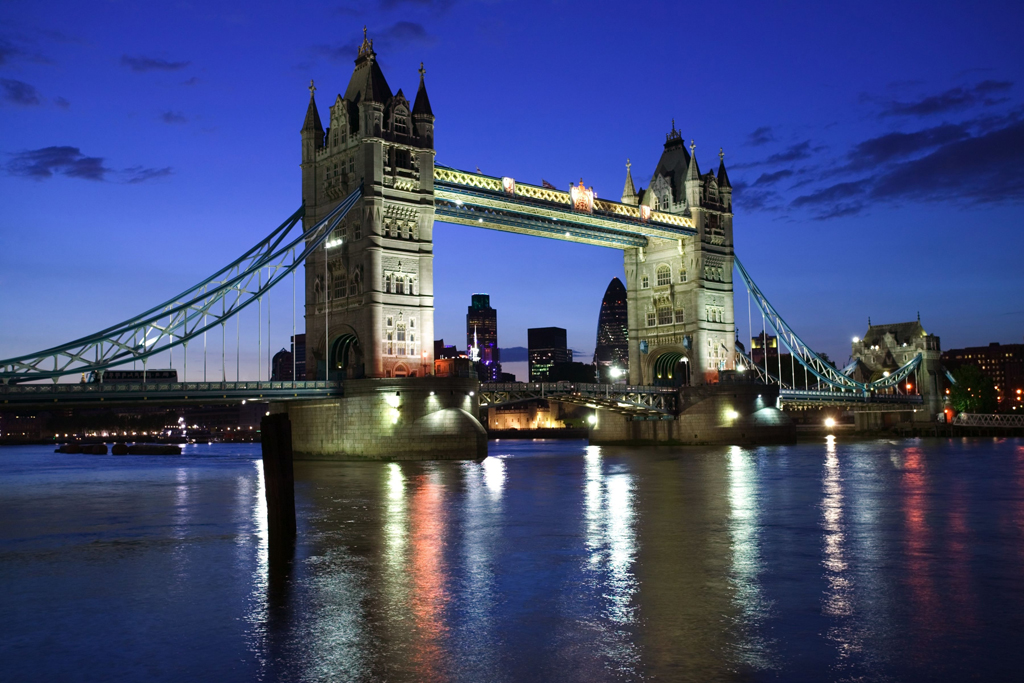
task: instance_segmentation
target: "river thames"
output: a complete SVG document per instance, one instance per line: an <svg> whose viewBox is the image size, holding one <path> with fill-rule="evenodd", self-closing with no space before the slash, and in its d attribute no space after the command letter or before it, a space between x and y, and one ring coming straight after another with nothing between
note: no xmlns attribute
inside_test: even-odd
<svg viewBox="0 0 1024 683"><path fill-rule="evenodd" d="M0 679L7 681L631 681L908 681L1016 679L1024 662L1024 439L809 442L780 448L592 448L584 442L491 441L489 459L475 462L295 463L299 543L290 569L269 566L259 445L190 445L180 457L63 455L44 447L0 447Z"/></svg>

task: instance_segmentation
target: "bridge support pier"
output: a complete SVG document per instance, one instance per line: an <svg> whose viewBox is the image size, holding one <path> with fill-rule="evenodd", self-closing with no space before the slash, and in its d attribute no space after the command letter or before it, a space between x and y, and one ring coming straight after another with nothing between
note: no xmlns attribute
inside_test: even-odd
<svg viewBox="0 0 1024 683"><path fill-rule="evenodd" d="M792 443L796 441L795 426L789 417L776 407L778 387L750 384L720 384L681 388L679 398L680 413L672 419L631 419L627 416L604 409L598 409L597 418L590 431L590 444L669 444L686 445L709 444L761 444Z"/></svg>
<svg viewBox="0 0 1024 683"><path fill-rule="evenodd" d="M292 445L296 459L345 460L396 460L475 459L487 456L487 433L476 417L479 411L479 381L460 378L441 378L432 377L349 380L344 382L344 397L273 405L272 411L287 412L292 424Z"/></svg>

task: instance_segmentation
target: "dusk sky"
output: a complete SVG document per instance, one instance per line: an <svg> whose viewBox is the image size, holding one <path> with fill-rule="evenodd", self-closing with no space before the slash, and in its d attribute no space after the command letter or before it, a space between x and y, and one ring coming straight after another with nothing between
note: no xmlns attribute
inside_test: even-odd
<svg viewBox="0 0 1024 683"><path fill-rule="evenodd" d="M126 319L200 280L240 254L300 206L299 135L313 78L321 115L347 84L365 24L391 88L414 96L421 60L436 121L436 163L565 188L581 178L603 198L619 199L628 157L638 185L647 186L672 122L695 147L702 172L716 163L722 146L734 188L735 252L779 311L808 343L842 362L850 355L850 339L875 324L920 319L945 347L1024 342L1024 93L1024 5L1018 2L866 2L618 3L386 0L378 3L0 2L0 359L43 349ZM498 311L500 347L525 346L527 327L562 326L586 361L593 352L599 303L610 278L623 275L621 251L437 223L434 232L435 336L463 346L466 308L473 292L487 292ZM272 345L285 347L290 330L290 288L270 303L280 322ZM740 339L747 337L745 291L736 284L736 316Z"/></svg>

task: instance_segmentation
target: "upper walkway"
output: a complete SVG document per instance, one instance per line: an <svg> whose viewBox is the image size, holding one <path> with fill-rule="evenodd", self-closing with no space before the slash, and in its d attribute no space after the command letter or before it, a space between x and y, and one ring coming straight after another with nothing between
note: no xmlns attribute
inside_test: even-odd
<svg viewBox="0 0 1024 683"><path fill-rule="evenodd" d="M434 166L435 216L440 221L615 248L646 247L650 238L678 239L697 234L690 216L675 215L594 197L592 190L580 187L568 192L516 182L510 178L500 178L462 171L442 166Z"/></svg>

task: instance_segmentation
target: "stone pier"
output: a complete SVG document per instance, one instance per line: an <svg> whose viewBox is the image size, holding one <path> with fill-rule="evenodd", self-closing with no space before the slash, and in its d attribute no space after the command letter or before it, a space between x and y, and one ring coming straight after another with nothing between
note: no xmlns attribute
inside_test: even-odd
<svg viewBox="0 0 1024 683"><path fill-rule="evenodd" d="M346 460L390 460L477 459L487 455L487 433L475 416L479 411L479 382L471 379L422 377L409 378L345 380L343 397L321 400L274 405L271 411L288 413L292 427L292 446L295 459Z"/></svg>
<svg viewBox="0 0 1024 683"><path fill-rule="evenodd" d="M630 419L626 416L603 409L597 410L597 418L590 431L590 444L675 444L686 445L709 444L763 444L794 443L796 439L795 425L785 413L777 408L778 387L753 384L720 384L691 387L681 387L679 397L680 413L670 420Z"/></svg>

